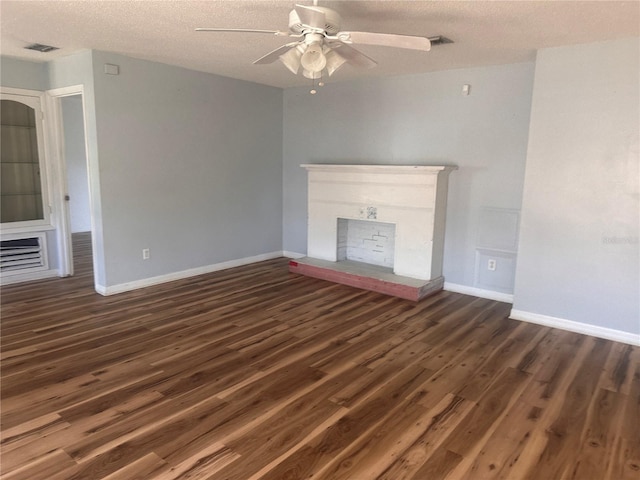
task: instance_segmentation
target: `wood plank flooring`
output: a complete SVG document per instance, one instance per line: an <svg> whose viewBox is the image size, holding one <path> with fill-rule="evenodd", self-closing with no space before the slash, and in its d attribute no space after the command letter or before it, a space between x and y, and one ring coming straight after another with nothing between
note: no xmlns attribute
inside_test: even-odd
<svg viewBox="0 0 640 480"><path fill-rule="evenodd" d="M375 479L517 479L636 480L640 479L640 348L511 320L507 304L444 291L417 303L288 273L286 259L278 259L104 298L93 291L89 236L74 235L77 276L2 287L2 403L1 472L3 480L74 479L332 479L366 480Z"/></svg>

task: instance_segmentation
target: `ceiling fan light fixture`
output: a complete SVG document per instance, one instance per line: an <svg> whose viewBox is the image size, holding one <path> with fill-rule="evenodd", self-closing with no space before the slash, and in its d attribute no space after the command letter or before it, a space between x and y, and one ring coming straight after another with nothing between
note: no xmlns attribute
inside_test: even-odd
<svg viewBox="0 0 640 480"><path fill-rule="evenodd" d="M327 63L327 58L323 52L321 43L317 42L309 45L300 59L301 65L306 70L319 73L324 69Z"/></svg>
<svg viewBox="0 0 640 480"><path fill-rule="evenodd" d="M302 72L304 77L310 79L314 80L323 78L322 77L322 72L320 71L311 71L303 68Z"/></svg>

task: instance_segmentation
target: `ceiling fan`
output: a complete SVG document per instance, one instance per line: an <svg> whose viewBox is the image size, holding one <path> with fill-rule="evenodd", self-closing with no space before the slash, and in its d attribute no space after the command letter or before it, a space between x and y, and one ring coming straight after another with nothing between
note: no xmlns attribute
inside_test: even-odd
<svg viewBox="0 0 640 480"><path fill-rule="evenodd" d="M431 39L426 37L367 32L341 31L341 17L337 12L329 8L317 6L317 0L314 0L314 6L296 5L289 15L289 31L245 29L239 28L196 28L196 31L219 32L258 33L294 38L299 40L281 46L253 62L255 64L269 64L279 59L292 73L297 74L301 69L303 75L313 81L313 87L310 93L315 94L315 82L322 86L323 76L330 76L344 64L348 63L361 68L371 68L377 65L376 61L351 46L352 44L375 45L425 51L429 51L431 47ZM439 40L444 37L432 37Z"/></svg>

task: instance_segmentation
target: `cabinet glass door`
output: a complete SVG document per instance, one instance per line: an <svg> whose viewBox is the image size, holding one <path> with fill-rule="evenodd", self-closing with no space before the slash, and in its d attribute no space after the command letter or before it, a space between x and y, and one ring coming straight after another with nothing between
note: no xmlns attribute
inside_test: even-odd
<svg viewBox="0 0 640 480"><path fill-rule="evenodd" d="M0 103L0 143L0 222L6 226L17 226L17 222L29 222L23 225L43 223L47 219L43 199L45 188L42 148L42 135L40 105L40 97L3 94Z"/></svg>

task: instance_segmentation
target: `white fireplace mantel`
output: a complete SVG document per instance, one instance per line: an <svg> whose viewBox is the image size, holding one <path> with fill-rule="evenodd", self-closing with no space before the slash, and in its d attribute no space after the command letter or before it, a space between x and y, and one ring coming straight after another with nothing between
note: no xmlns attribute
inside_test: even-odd
<svg viewBox="0 0 640 480"><path fill-rule="evenodd" d="M424 280L441 279L448 179L449 173L458 167L419 165L404 166L398 165L359 165L303 164L308 173L308 257L334 262L338 261L337 244L338 219L368 220L395 224L395 250L393 272L397 275Z"/></svg>

